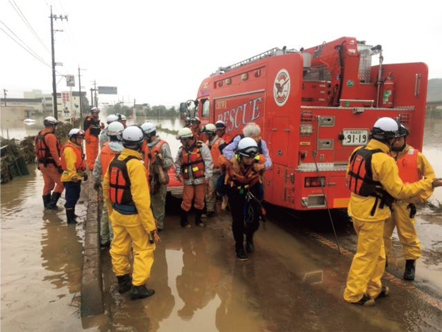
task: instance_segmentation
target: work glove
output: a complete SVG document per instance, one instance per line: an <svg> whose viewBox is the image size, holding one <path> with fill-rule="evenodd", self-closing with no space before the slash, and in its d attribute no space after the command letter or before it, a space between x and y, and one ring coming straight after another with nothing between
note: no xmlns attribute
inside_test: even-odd
<svg viewBox="0 0 442 332"><path fill-rule="evenodd" d="M98 193L100 190L101 185L99 181L96 181L94 184L94 191L95 189Z"/></svg>
<svg viewBox="0 0 442 332"><path fill-rule="evenodd" d="M58 173L61 174L63 173L62 167L61 166L57 166Z"/></svg>
<svg viewBox="0 0 442 332"><path fill-rule="evenodd" d="M84 173L83 178L84 181L87 181L88 179L88 174L86 173Z"/></svg>

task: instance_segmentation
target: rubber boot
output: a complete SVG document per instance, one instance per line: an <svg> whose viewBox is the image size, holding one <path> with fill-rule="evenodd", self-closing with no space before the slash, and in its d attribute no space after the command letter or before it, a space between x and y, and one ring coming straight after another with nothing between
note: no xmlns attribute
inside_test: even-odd
<svg viewBox="0 0 442 332"><path fill-rule="evenodd" d="M203 210L196 209L195 222L196 225L200 227L205 227L205 226L201 219L203 212Z"/></svg>
<svg viewBox="0 0 442 332"><path fill-rule="evenodd" d="M48 208L47 207L51 200L51 195L49 194L45 195L43 195L42 198L43 198L44 208Z"/></svg>
<svg viewBox="0 0 442 332"><path fill-rule="evenodd" d="M67 223L70 224L75 224L77 223L74 217L74 209L72 208L68 209L66 209Z"/></svg>
<svg viewBox="0 0 442 332"><path fill-rule="evenodd" d="M61 193L58 193L54 192L51 197L50 202L47 206L48 209L54 210L58 210L58 207L56 205L58 201L61 196Z"/></svg>
<svg viewBox="0 0 442 332"><path fill-rule="evenodd" d="M191 226L188 222L187 218L188 212L184 210L181 207L180 214L180 223L182 227L186 228L190 228Z"/></svg>
<svg viewBox="0 0 442 332"><path fill-rule="evenodd" d="M415 278L415 260L406 260L405 270L403 278L405 279L403 280L413 281Z"/></svg>
<svg viewBox="0 0 442 332"><path fill-rule="evenodd" d="M140 299L149 297L155 294L155 292L153 289L149 289L144 286L146 285L142 285L140 286L134 286L132 287L130 295L132 299Z"/></svg>
<svg viewBox="0 0 442 332"><path fill-rule="evenodd" d="M250 233L246 234L246 252L248 253L252 253L254 251L253 234L254 233Z"/></svg>
<svg viewBox="0 0 442 332"><path fill-rule="evenodd" d="M131 290L132 286L132 279L130 275L128 274L121 276L117 276L119 289L118 288L119 293L123 293L128 291Z"/></svg>

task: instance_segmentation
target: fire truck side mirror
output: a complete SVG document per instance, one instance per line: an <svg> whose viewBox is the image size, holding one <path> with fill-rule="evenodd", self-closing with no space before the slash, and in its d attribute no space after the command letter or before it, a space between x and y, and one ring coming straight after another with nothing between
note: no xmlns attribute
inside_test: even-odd
<svg viewBox="0 0 442 332"><path fill-rule="evenodd" d="M181 104L180 102L180 108L179 106L180 114L182 114L186 113L187 109L187 104L186 102L182 102Z"/></svg>

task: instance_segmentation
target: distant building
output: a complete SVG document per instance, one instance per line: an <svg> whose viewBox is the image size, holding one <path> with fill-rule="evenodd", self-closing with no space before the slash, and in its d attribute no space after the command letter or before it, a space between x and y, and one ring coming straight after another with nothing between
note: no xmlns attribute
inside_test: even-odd
<svg viewBox="0 0 442 332"><path fill-rule="evenodd" d="M0 98L0 109L2 121L15 121L38 116L48 116L53 115L53 102L52 94L43 94L41 90L31 90L33 91L24 92L24 98ZM77 118L81 117L80 112L80 96L78 91L72 91L72 97L69 92L65 92L57 93L57 103L58 117L61 119L69 119L73 117ZM87 111L88 100L86 96L86 92L81 92L82 110L84 115Z"/></svg>

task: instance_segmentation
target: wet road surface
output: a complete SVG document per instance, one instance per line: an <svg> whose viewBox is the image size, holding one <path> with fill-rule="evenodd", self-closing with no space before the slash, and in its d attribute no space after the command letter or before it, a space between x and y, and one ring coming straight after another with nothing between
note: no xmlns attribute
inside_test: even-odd
<svg viewBox="0 0 442 332"><path fill-rule="evenodd" d="M207 228L183 229L179 227L179 217L176 209L179 204L176 200L169 201L166 229L157 248L151 277L147 285L157 292L149 299L130 301L128 294L118 295L116 279L112 272L108 252L102 253L106 314L81 320L79 311L81 271L83 260L83 224L67 226L64 212L43 212L41 198L42 178L39 172L31 172L30 176L15 179L9 183L1 186L1 328L5 331L240 331L442 331L442 212L425 207L419 211L416 224L423 251L418 263L416 281L411 283L402 281L404 261L401 248L395 235L393 251L384 281L391 290L390 298L376 300L376 307L366 308L344 303L342 295L356 241L353 229L343 213L334 212L333 217L343 255L337 252L327 213L296 214L273 207L268 208L269 217L256 234L256 250L247 262L240 262L235 259L229 212L223 212L219 217L207 219ZM442 166L440 141L442 133L433 129L426 132L426 143L424 151L438 174ZM442 200L442 190L438 190L432 199L434 203ZM77 208L83 221L86 213L84 203ZM58 205L63 206L63 197Z"/></svg>

